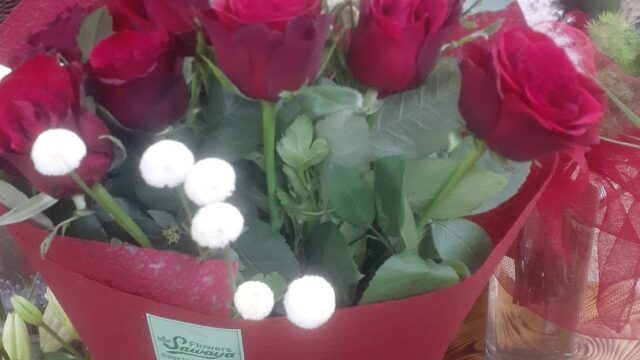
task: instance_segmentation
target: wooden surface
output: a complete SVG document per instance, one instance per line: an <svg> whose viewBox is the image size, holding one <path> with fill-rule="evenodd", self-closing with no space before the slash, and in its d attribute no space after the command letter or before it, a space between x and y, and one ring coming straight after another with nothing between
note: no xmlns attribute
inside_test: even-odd
<svg viewBox="0 0 640 360"><path fill-rule="evenodd" d="M449 350L443 360L484 360L484 349L485 330L487 311L487 293L485 293L476 304L460 330L457 336L451 345Z"/></svg>

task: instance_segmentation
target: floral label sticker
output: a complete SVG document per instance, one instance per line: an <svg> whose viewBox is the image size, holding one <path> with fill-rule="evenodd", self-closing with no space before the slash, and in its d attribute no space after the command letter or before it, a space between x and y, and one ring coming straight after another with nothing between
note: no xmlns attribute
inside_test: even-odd
<svg viewBox="0 0 640 360"><path fill-rule="evenodd" d="M148 323L157 360L200 360L204 359L221 360L244 360L241 331L233 329L222 329L191 324L159 317L147 313Z"/></svg>

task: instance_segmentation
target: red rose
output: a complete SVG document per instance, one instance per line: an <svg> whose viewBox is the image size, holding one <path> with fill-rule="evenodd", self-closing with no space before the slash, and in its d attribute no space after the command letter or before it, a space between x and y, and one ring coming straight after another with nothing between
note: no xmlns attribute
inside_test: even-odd
<svg viewBox="0 0 640 360"><path fill-rule="evenodd" d="M51 128L64 128L75 132L83 139L87 147L87 154L76 173L90 185L100 182L110 167L112 158L112 144L107 140L100 140L101 136L110 134L102 121L82 107L80 97L80 78L76 72L70 68L61 66L55 57L47 56L38 56L31 59L0 81L0 158L4 167L21 174L36 188L57 198L64 198L82 191L70 177L48 177L40 175L35 169L30 157L32 145L40 133Z"/></svg>
<svg viewBox="0 0 640 360"><path fill-rule="evenodd" d="M354 32L349 52L349 66L356 79L365 85L374 88L384 94L398 93L419 86L429 74L435 65L441 48L449 33L459 21L461 5L459 0L363 0L359 23Z"/></svg>
<svg viewBox="0 0 640 360"><path fill-rule="evenodd" d="M187 33L194 30L194 11L208 8L210 3L206 0L107 0L107 6L114 19L114 30L118 31L133 30L166 30L172 33L179 34Z"/></svg>
<svg viewBox="0 0 640 360"><path fill-rule="evenodd" d="M314 81L320 67L325 43L331 20L330 15L321 15L321 0L219 0L212 3L213 9L204 13L201 20L209 39L212 43L219 66L235 85L246 95L254 98L275 101L283 90L296 90L306 83Z"/></svg>
<svg viewBox="0 0 640 360"><path fill-rule="evenodd" d="M460 66L463 78L460 99L460 109L468 128L498 153L510 159L521 161L531 160L576 147L588 147L599 142L597 126L604 114L606 97L592 80L578 72L564 50L556 45L551 38L528 28L507 29L490 48L473 43L465 46Z"/></svg>
<svg viewBox="0 0 640 360"><path fill-rule="evenodd" d="M134 129L153 131L160 131L184 116L188 108L189 97L185 79L182 72L182 59L177 55L171 36L165 31L146 32L126 31L113 35L99 43L93 50L89 58L90 78L93 93L98 103L105 107L125 126Z"/></svg>

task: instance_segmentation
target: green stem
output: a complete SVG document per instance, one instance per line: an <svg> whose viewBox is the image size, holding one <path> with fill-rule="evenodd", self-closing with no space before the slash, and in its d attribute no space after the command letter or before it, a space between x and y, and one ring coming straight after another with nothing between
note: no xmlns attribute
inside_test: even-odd
<svg viewBox="0 0 640 360"><path fill-rule="evenodd" d="M433 214L451 194L461 181L476 164L478 160L482 157L487 150L486 144L480 141L476 141L474 148L470 151L462 162L458 165L445 184L439 191L431 202L427 205L423 211L417 226L419 232L424 232L431 221Z"/></svg>
<svg viewBox="0 0 640 360"><path fill-rule="evenodd" d="M116 222L142 247L151 248L152 246L151 242L143 231L119 205L104 187L99 183L90 188L74 171L70 175L78 185L82 189L100 206L111 215Z"/></svg>
<svg viewBox="0 0 640 360"><path fill-rule="evenodd" d="M55 332L54 330L44 323L38 325L47 332L59 343L69 352L77 359L82 360L85 358L79 352L70 345Z"/></svg>
<svg viewBox="0 0 640 360"><path fill-rule="evenodd" d="M276 192L277 188L277 183L275 161L276 120L276 116L275 107L273 103L261 101L263 120L263 140L265 167L267 186L267 193L269 205L270 221L271 226L277 229L281 227L282 223L277 202Z"/></svg>

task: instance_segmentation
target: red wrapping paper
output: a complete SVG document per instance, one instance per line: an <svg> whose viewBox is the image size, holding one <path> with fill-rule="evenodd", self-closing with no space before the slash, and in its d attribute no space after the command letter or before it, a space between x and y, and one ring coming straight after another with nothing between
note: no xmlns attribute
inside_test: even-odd
<svg viewBox="0 0 640 360"><path fill-rule="evenodd" d="M282 317L255 322L230 319L222 306L229 297L223 264L216 261L199 264L193 259L176 253L124 247L57 236L45 259L40 256L40 243L47 234L29 222L8 227L9 232L55 293L96 360L151 360L155 358L146 318L148 314L191 323L222 328L241 329L245 358L249 360L297 359L314 360L326 359L365 360L401 359L406 360L440 360L467 314L484 289L489 278L513 242L555 170L556 159L549 159L534 169L520 192L511 200L488 214L478 216L473 219L482 224L494 241L495 247L490 257L479 271L457 286L407 299L338 310L330 321L320 329L308 331L297 328ZM0 63L16 66L29 50L27 40L30 35L45 27L63 9L72 3L90 7L96 3L91 0L23 0L17 9L0 27ZM160 260L165 266L157 267Z"/></svg>

